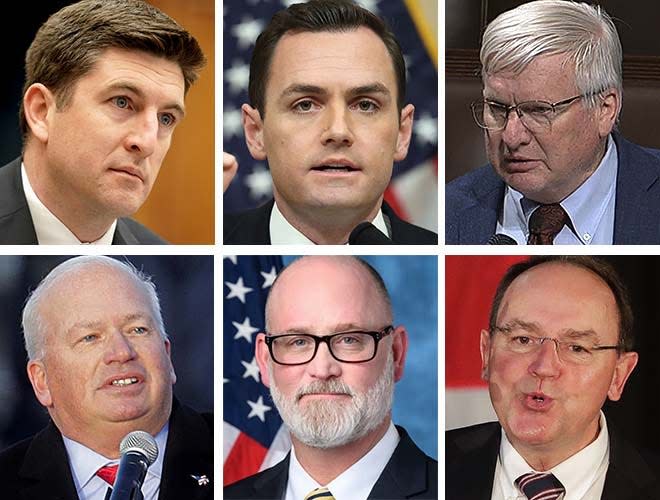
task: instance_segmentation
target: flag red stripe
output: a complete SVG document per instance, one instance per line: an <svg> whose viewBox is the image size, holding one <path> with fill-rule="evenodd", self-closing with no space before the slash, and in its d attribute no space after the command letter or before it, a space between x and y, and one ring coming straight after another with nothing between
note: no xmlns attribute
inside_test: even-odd
<svg viewBox="0 0 660 500"><path fill-rule="evenodd" d="M390 206L394 211L398 217L404 220L409 221L410 219L409 215L403 207L395 190L389 185L386 190L384 194L384 199Z"/></svg>
<svg viewBox="0 0 660 500"><path fill-rule="evenodd" d="M223 482L225 486L256 473L263 462L268 449L244 433L240 433L227 457L224 466L224 475Z"/></svg>

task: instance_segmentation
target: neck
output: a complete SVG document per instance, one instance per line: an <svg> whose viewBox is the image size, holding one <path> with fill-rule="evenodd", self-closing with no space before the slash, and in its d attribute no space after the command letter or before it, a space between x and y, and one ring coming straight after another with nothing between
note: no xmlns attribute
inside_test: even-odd
<svg viewBox="0 0 660 500"><path fill-rule="evenodd" d="M596 420L594 432L589 432L583 440L577 442L567 439L567 441L562 443L554 443L551 445L524 445L520 443L512 444L516 450L533 469L540 472L548 471L576 454L596 440L600 432L599 420Z"/></svg>
<svg viewBox="0 0 660 500"><path fill-rule="evenodd" d="M298 461L305 470L315 481L324 486L344 472L368 453L384 436L390 424L389 415L377 428L365 436L355 441L339 447L324 449L311 447L299 441L292 434L292 441Z"/></svg>
<svg viewBox="0 0 660 500"><path fill-rule="evenodd" d="M83 199L70 193L64 185L57 179L52 177L46 164L45 158L28 146L26 146L23 159L27 176L33 191L46 208L56 217L83 243L96 241L106 233L116 218L110 215L96 211Z"/></svg>
<svg viewBox="0 0 660 500"><path fill-rule="evenodd" d="M346 208L340 207L295 208L283 201L276 191L275 194L275 201L279 210L287 221L295 228L316 244L327 244L342 245L348 242L349 235L357 225L365 221L371 222L377 216L382 204L382 196L378 198L375 204L369 207L361 208L350 207Z"/></svg>

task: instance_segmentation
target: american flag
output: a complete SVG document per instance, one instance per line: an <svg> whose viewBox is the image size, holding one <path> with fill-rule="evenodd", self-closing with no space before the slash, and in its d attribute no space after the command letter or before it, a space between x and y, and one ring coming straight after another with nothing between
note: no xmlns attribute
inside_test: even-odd
<svg viewBox="0 0 660 500"><path fill-rule="evenodd" d="M281 256L225 256L224 261L224 379L223 384L224 430L224 485L229 484L279 462L289 450L290 442L279 415L270 398L269 390L261 383L258 367L255 358L254 340L257 333L264 331L264 310L266 298L274 279L283 266Z"/></svg>
<svg viewBox="0 0 660 500"><path fill-rule="evenodd" d="M386 20L396 35L404 53L408 79L407 101L413 103L416 109L412 140L407 158L394 166L393 178L384 196L400 217L437 232L437 176L438 106L437 41L419 8L418 0L360 0L356 2ZM223 91L224 101L223 124L224 149L237 157L240 167L237 175L224 196L224 211L231 213L258 206L272 197L272 183L267 163L253 160L246 147L241 122L241 105L248 102L249 64L254 42L275 12L301 0L225 0L223 8L224 23L223 50Z"/></svg>

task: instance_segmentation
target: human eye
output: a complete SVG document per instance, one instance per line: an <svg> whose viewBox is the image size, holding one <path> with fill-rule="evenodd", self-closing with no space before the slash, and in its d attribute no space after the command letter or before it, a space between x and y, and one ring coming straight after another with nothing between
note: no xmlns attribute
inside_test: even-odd
<svg viewBox="0 0 660 500"><path fill-rule="evenodd" d="M124 96L116 96L111 99L111 100L114 104L117 107L121 109L128 109L130 106L130 101L128 97Z"/></svg>
<svg viewBox="0 0 660 500"><path fill-rule="evenodd" d="M549 104L542 102L535 102L522 103L518 108L525 114L535 117L545 117L552 112L552 108Z"/></svg>
<svg viewBox="0 0 660 500"><path fill-rule="evenodd" d="M294 112L302 114L311 112L318 108L314 101L310 99L303 99L298 101L294 104L292 108Z"/></svg>
<svg viewBox="0 0 660 500"><path fill-rule="evenodd" d="M79 342L83 344L88 344L92 343L98 339L99 335L95 333L84 334L80 339Z"/></svg>
<svg viewBox="0 0 660 500"><path fill-rule="evenodd" d="M301 349L307 347L314 342L308 337L299 335L295 335L293 336L289 336L282 339L284 347L291 349Z"/></svg>
<svg viewBox="0 0 660 500"><path fill-rule="evenodd" d="M511 337L511 342L515 345L525 346L534 344L534 342L532 338L527 336L517 335L519 336L515 336Z"/></svg>
<svg viewBox="0 0 660 500"><path fill-rule="evenodd" d="M129 329L129 333L139 336L147 334L149 331L148 327L142 326L134 326Z"/></svg>
<svg viewBox="0 0 660 500"><path fill-rule="evenodd" d="M576 354L590 354L591 350L585 345L584 345L577 343L570 343L566 345L566 349L570 352Z"/></svg>
<svg viewBox="0 0 660 500"><path fill-rule="evenodd" d="M379 111L380 107L377 103L370 99L364 99L364 98L357 101L353 106L353 108L361 112L370 114Z"/></svg>
<svg viewBox="0 0 660 500"><path fill-rule="evenodd" d="M167 128L169 128L173 127L177 120L173 113L161 113L163 114L159 115L159 120L160 124Z"/></svg>

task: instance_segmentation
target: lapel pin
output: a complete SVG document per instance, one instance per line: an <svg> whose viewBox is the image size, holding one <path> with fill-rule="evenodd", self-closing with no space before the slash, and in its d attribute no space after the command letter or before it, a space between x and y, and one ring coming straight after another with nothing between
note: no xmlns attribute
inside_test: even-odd
<svg viewBox="0 0 660 500"><path fill-rule="evenodd" d="M201 475L199 476L192 474L191 473L191 477L195 480L196 480L199 486L205 486L209 484L210 482L209 478L205 475Z"/></svg>

